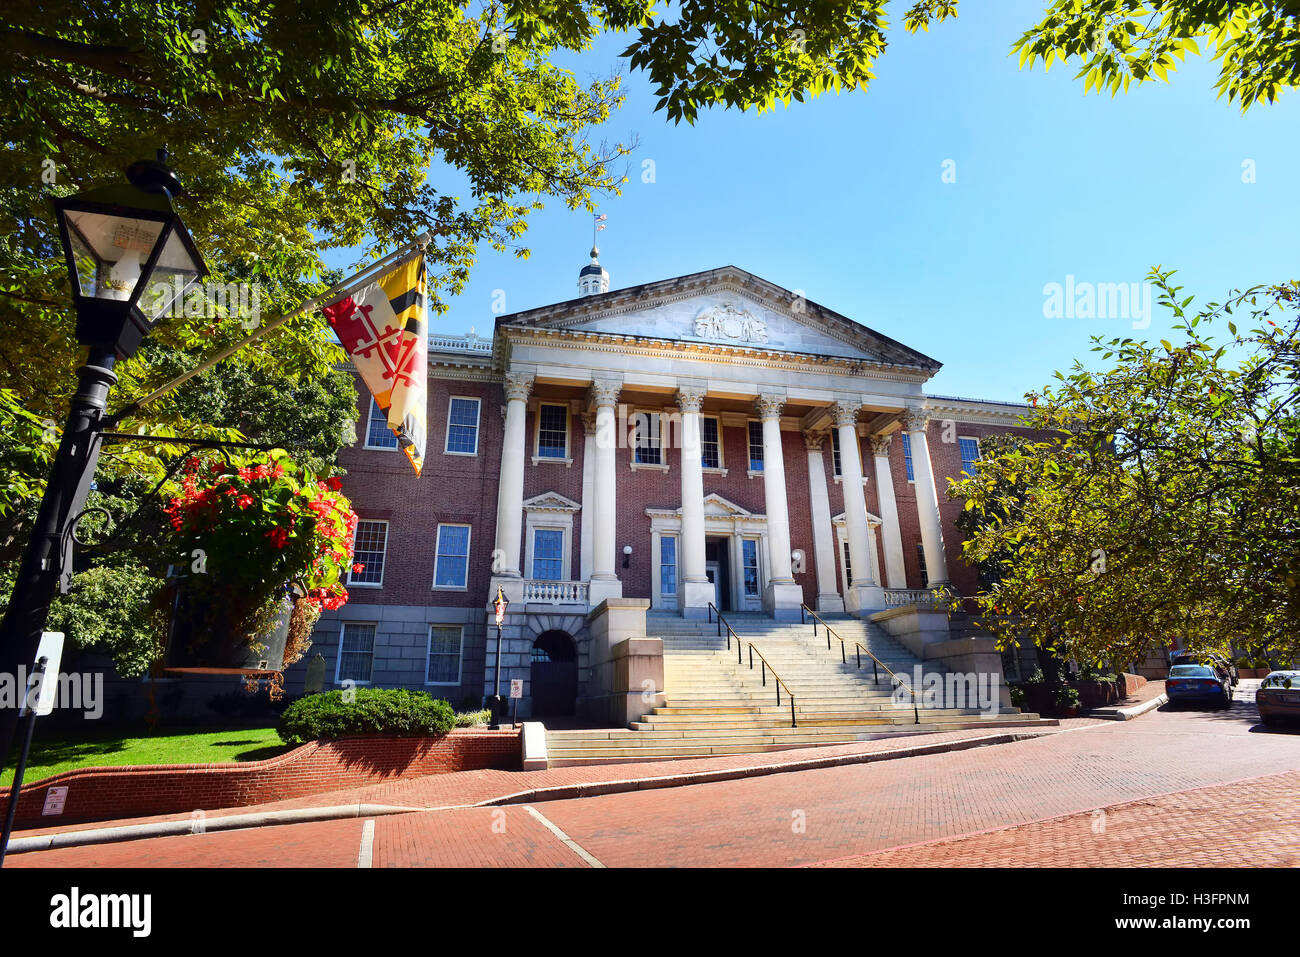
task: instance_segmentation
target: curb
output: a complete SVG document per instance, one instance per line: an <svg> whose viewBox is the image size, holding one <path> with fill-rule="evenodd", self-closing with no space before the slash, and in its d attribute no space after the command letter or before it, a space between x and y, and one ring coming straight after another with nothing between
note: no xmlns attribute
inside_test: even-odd
<svg viewBox="0 0 1300 957"><path fill-rule="evenodd" d="M203 825L197 828L195 819L61 832L10 839L6 853L11 855L67 847L91 845L157 837L186 835L278 825L351 818L369 817L423 810L424 808L367 804L358 804L199 818Z"/></svg>
<svg viewBox="0 0 1300 957"><path fill-rule="evenodd" d="M958 751L1043 737L1044 732L1011 732L959 741L917 746L885 751L817 758L785 763L713 770L648 778L630 779L537 788L485 800L469 806L486 807L562 800L726 781L783 773L869 763Z"/></svg>
<svg viewBox="0 0 1300 957"><path fill-rule="evenodd" d="M958 741L908 747L886 751L808 759L800 761L661 776L537 788L488 799L476 803L433 808L368 804L346 805L231 815L203 819L203 828L196 831L193 819L62 832L11 839L6 853L13 854L151 838L351 818L555 801L643 790L678 787L800 771L870 763L951 752L1034 739L1055 732L1023 731L1002 733Z"/></svg>
<svg viewBox="0 0 1300 957"><path fill-rule="evenodd" d="M1147 713L1168 702L1168 695L1163 693L1145 702L1126 708L1108 708L1096 709L1088 713L1088 717L1111 720L1127 721Z"/></svg>

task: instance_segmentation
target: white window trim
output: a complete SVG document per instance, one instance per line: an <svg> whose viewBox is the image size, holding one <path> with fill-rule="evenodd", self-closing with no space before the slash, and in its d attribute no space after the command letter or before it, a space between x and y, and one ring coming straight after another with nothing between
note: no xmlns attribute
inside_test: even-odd
<svg viewBox="0 0 1300 957"><path fill-rule="evenodd" d="M961 459L961 446L960 444L962 440L973 441L976 446L976 460L977 462L981 454L980 443L979 437L967 435L958 435L958 446L959 462ZM961 462L962 474L970 474L965 471L964 462Z"/></svg>
<svg viewBox="0 0 1300 957"><path fill-rule="evenodd" d="M749 433L751 423L755 423L761 425L761 420L751 418L746 420L745 431L745 447L747 470L747 478L762 477L765 473L765 469L755 469L749 468L751 457L750 451L751 445ZM758 448L762 449L761 441ZM764 465L766 465L766 460L764 456Z"/></svg>
<svg viewBox="0 0 1300 957"><path fill-rule="evenodd" d="M545 464L561 464L569 468L572 464L572 412L568 403L561 402L539 401L534 412L534 426L533 453L531 459L532 465ZM545 406L563 408L565 412L565 455L561 458L540 456L540 433L541 409Z"/></svg>
<svg viewBox="0 0 1300 957"><path fill-rule="evenodd" d="M370 395L370 401L366 424L366 428L363 439L363 448L370 450L392 452L396 452L400 450L401 446L394 435L394 440L395 444L391 446L370 445L371 423L375 413L380 411L374 398ZM387 428L386 421L385 428Z"/></svg>
<svg viewBox="0 0 1300 957"><path fill-rule="evenodd" d="M681 584L680 557L680 534L676 532L655 532L652 537L653 559L653 590L656 597L656 607L675 607ZM665 538L674 539L674 563L676 587L673 592L663 591L663 580L662 543Z"/></svg>
<svg viewBox="0 0 1300 957"><path fill-rule="evenodd" d="M765 588L763 554L764 548L764 543L760 537L752 535L739 535L737 550L740 560L739 590L742 601L762 600ZM752 594L745 591L745 584L744 543L748 541L753 541L755 549L755 566L757 581L757 591Z"/></svg>
<svg viewBox="0 0 1300 957"><path fill-rule="evenodd" d="M424 685L428 687L458 687L461 683L463 676L464 626L447 623L439 623L435 622L428 624L426 642L426 655L424 671ZM459 632L459 649L457 653L457 675L455 681L438 682L428 681L428 675L429 671L428 666L431 655L432 641L432 631L434 627L445 628L456 627Z"/></svg>
<svg viewBox="0 0 1300 957"><path fill-rule="evenodd" d="M338 685L344 680L351 680L356 685L370 685L373 681L375 646L378 640L378 623L373 621L351 620L344 620L339 623L339 637L334 684ZM340 678L342 659L344 652L343 639L347 625L369 625L375 627L370 656L371 661L370 678L363 681L359 679L344 679Z"/></svg>
<svg viewBox="0 0 1300 957"><path fill-rule="evenodd" d="M365 588L383 588L383 576L387 569L387 549L390 526L388 520L359 518L357 523L364 522L371 524L382 524L384 528L383 571L378 582L358 582L353 580L353 573L350 565L347 574L347 586ZM353 564L357 564L356 557L354 551Z"/></svg>
<svg viewBox="0 0 1300 957"><path fill-rule="evenodd" d="M702 456L704 443L703 424L704 420L711 419L717 423L718 466L702 466L702 471L707 474L713 474L725 477L728 473L725 462L723 423L720 416L709 414L700 414L701 430L700 434L701 444L701 454Z"/></svg>
<svg viewBox="0 0 1300 957"><path fill-rule="evenodd" d="M634 409L630 415L634 417L643 414L656 416L659 421L659 437L660 463L637 463L637 445L629 439L629 461L631 471L646 470L661 471L666 473L670 471L667 459L667 451L665 447L665 424L663 420L665 414L662 409Z"/></svg>
<svg viewBox="0 0 1300 957"><path fill-rule="evenodd" d="M438 523L435 540L435 548L432 590L443 591L464 592L468 591L469 571L469 560L472 544L472 527L469 523L447 522L449 523ZM466 554L465 577L466 584L462 586L442 585L437 584L437 565L440 555L441 534L444 527L463 527L469 530L466 541Z"/></svg>
<svg viewBox="0 0 1300 957"><path fill-rule="evenodd" d="M476 396L454 395L448 395L448 409L446 417L446 427L444 437L444 445L443 454L462 457L477 457L481 434L481 417L482 405L481 398ZM472 401L475 405L475 447L473 452L453 451L449 449L452 408L456 400Z"/></svg>
<svg viewBox="0 0 1300 957"><path fill-rule="evenodd" d="M561 559L561 576L558 581L572 581L571 560L572 544L572 513L558 519L553 515L546 519L533 520L531 513L527 524L527 578L536 579L534 564L535 558L536 532L540 530L557 531L562 534Z"/></svg>

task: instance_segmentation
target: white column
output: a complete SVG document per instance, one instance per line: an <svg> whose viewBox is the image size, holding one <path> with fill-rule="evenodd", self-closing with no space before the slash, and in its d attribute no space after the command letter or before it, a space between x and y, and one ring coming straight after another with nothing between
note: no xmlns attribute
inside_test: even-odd
<svg viewBox="0 0 1300 957"><path fill-rule="evenodd" d="M845 599L845 607L850 613L862 615L885 608L883 591L873 577L873 562L870 555L870 540L863 488L863 478L857 422L861 404L856 402L837 402L830 408L839 437L841 473L852 578Z"/></svg>
<svg viewBox="0 0 1300 957"><path fill-rule="evenodd" d="M764 609L776 619L798 619L803 598L802 591L792 577L788 508L780 419L784 404L784 396L766 394L759 397L754 405L762 423L764 458L763 478L765 489L765 506L768 534L768 581L764 591Z"/></svg>
<svg viewBox="0 0 1300 957"><path fill-rule="evenodd" d="M885 577L888 588L906 589L906 577L900 525L889 455L892 435L878 435L871 438L882 526L881 532L885 558Z"/></svg>
<svg viewBox="0 0 1300 957"><path fill-rule="evenodd" d="M923 411L909 408L902 417L903 428L909 434L917 506L929 588L948 584L948 576L936 487L927 442L928 419Z"/></svg>
<svg viewBox="0 0 1300 957"><path fill-rule="evenodd" d="M822 448L828 432L804 432L807 449L811 510L818 591L816 606L818 611L844 611L844 603L839 591L836 572L835 541Z"/></svg>
<svg viewBox="0 0 1300 957"><path fill-rule="evenodd" d="M527 373L509 372L505 375L504 387L507 399L505 426L500 466L493 575L516 579L521 578L520 552L522 529L524 466L527 442L525 432L526 402L535 378Z"/></svg>
<svg viewBox="0 0 1300 957"><path fill-rule="evenodd" d="M607 598L622 596L622 586L616 575L616 473L615 458L618 442L615 406L621 386L618 382L594 382L591 388L591 400L596 409L595 466L593 485L593 540L592 573L589 588L589 601L593 608Z"/></svg>
<svg viewBox="0 0 1300 957"><path fill-rule="evenodd" d="M681 415L681 493L682 527L679 543L681 571L678 594L678 607L684 617L707 617L708 604L714 600L714 589L707 579L706 562L702 459L702 441L700 412L705 393L703 389L681 387L677 394L677 402Z"/></svg>
<svg viewBox="0 0 1300 957"><path fill-rule="evenodd" d="M592 570L594 545L593 512L595 458L595 435L596 429L594 412L586 412L581 417L585 432L584 444L581 513L580 570L579 579L586 582L591 578Z"/></svg>

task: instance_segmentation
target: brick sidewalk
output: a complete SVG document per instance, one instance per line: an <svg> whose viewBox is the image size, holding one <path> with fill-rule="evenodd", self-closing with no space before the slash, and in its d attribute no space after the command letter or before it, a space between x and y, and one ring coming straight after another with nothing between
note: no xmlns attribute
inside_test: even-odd
<svg viewBox="0 0 1300 957"><path fill-rule="evenodd" d="M305 797L250 806L203 810L208 818L276 811L366 803L430 809L467 806L537 788L656 778L673 775L787 764L814 759L860 754L876 754L903 748L969 741L997 733L1036 735L1106 723L1092 719L1069 719L1058 728L980 729L925 734L827 747L709 758L561 768L530 772L491 770L455 772L325 792ZM36 828L14 832L19 837L138 824L190 820L190 813Z"/></svg>
<svg viewBox="0 0 1300 957"><path fill-rule="evenodd" d="M1288 772L1246 781L1164 795L1039 822L954 839L884 851L821 864L837 867L1300 867L1300 772Z"/></svg>

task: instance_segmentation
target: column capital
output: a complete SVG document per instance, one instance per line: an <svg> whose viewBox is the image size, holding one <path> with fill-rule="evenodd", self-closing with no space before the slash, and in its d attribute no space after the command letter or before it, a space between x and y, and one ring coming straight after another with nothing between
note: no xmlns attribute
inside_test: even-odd
<svg viewBox="0 0 1300 957"><path fill-rule="evenodd" d="M853 426L857 424L858 416L862 406L862 402L854 402L838 401L829 405L829 411L833 418L836 427Z"/></svg>
<svg viewBox="0 0 1300 957"><path fill-rule="evenodd" d="M929 419L928 413L920 407L913 406L905 409L899 413L899 420L904 432L910 433L926 431Z"/></svg>
<svg viewBox="0 0 1300 957"><path fill-rule="evenodd" d="M504 388L508 401L526 401L531 393L535 378L533 374L529 373L511 371L506 373L504 379Z"/></svg>
<svg viewBox="0 0 1300 957"><path fill-rule="evenodd" d="M621 391L622 384L617 381L593 381L589 389L590 400L597 408L614 406Z"/></svg>
<svg viewBox="0 0 1300 957"><path fill-rule="evenodd" d="M888 457L892 442L892 435L884 434L877 434L870 436L873 454L878 457Z"/></svg>
<svg viewBox="0 0 1300 957"><path fill-rule="evenodd" d="M682 413L700 413L707 390L697 387L680 387L676 394L676 402L679 409Z"/></svg>
<svg viewBox="0 0 1300 957"><path fill-rule="evenodd" d="M755 400L754 407L760 419L765 420L779 418L784 408L786 396L768 393L762 394Z"/></svg>
<svg viewBox="0 0 1300 957"><path fill-rule="evenodd" d="M803 435L806 447L810 451L820 451L829 433L826 431L805 431Z"/></svg>

